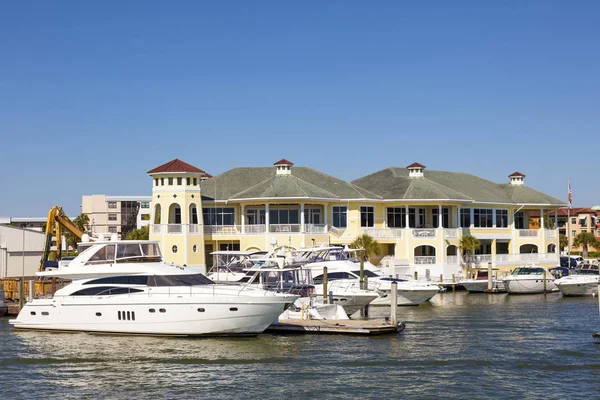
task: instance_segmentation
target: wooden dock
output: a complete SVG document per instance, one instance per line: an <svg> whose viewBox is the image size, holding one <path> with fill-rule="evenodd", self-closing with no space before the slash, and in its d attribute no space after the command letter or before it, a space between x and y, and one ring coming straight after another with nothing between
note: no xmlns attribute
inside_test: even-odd
<svg viewBox="0 0 600 400"><path fill-rule="evenodd" d="M366 335L370 336L374 335L395 334L405 329L405 324L400 322L398 325L392 325L388 322L381 320L282 320L277 323L270 325L265 332L279 334L335 334L358 335Z"/></svg>

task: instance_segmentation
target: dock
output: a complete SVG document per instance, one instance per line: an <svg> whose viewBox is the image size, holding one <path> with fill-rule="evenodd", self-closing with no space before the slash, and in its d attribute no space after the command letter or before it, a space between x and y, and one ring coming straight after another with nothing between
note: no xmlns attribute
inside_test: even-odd
<svg viewBox="0 0 600 400"><path fill-rule="evenodd" d="M264 333L287 334L335 334L358 335L364 335L369 336L399 333L405 329L405 324L401 322L395 325L383 320L296 320L292 319L290 320L280 321L269 326Z"/></svg>

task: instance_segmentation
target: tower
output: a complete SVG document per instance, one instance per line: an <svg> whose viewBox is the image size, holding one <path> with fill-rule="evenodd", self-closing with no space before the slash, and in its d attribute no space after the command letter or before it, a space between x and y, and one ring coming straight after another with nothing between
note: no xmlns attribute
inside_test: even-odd
<svg viewBox="0 0 600 400"><path fill-rule="evenodd" d="M147 172L153 179L150 239L159 241L164 260L196 269L200 272L205 272L204 238L201 218L202 214L201 191L200 180L206 175L204 171L178 159L174 159Z"/></svg>

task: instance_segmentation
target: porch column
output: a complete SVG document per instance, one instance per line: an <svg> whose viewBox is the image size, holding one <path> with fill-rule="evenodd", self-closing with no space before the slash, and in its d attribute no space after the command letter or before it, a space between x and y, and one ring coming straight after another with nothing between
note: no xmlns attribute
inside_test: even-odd
<svg viewBox="0 0 600 400"><path fill-rule="evenodd" d="M461 206L457 206L456 211L457 209L456 222L456 228L461 228Z"/></svg>
<svg viewBox="0 0 600 400"><path fill-rule="evenodd" d="M492 217L493 215L493 228L496 228L497 226L496 211L494 208L493 212Z"/></svg>
<svg viewBox="0 0 600 400"><path fill-rule="evenodd" d="M265 204L265 247L266 251L270 250L269 238L270 234L270 219L269 204Z"/></svg>
<svg viewBox="0 0 600 400"><path fill-rule="evenodd" d="M544 211L543 209L540 209L540 223L539 221L540 227L540 233L542 245L542 251L538 251L538 253L547 253L546 244L545 226Z"/></svg>
<svg viewBox="0 0 600 400"><path fill-rule="evenodd" d="M300 232L305 232L305 204L303 203L299 206L301 206L300 213Z"/></svg>
<svg viewBox="0 0 600 400"><path fill-rule="evenodd" d="M495 266L496 266L496 261L497 245L497 241L496 239L492 239L491 244L491 251L492 265Z"/></svg>
<svg viewBox="0 0 600 400"><path fill-rule="evenodd" d="M245 205L242 204L241 207L241 233L244 234L245 232L245 217L246 219L245 212Z"/></svg>
<svg viewBox="0 0 600 400"><path fill-rule="evenodd" d="M409 209L408 205L405 205L405 229L409 229Z"/></svg>
<svg viewBox="0 0 600 400"><path fill-rule="evenodd" d="M328 232L328 227L329 223L328 218L329 218L328 213L328 204L324 204L324 218L325 232Z"/></svg>
<svg viewBox="0 0 600 400"><path fill-rule="evenodd" d="M444 258L446 253L444 247L444 231L442 221L443 223L442 212L442 204L438 205L438 230L440 238L440 250L437 255L436 253L436 264L442 264L445 262Z"/></svg>
<svg viewBox="0 0 600 400"><path fill-rule="evenodd" d="M516 238L515 219L515 215L516 211L514 211L511 209L509 209L511 214L510 215L510 219L511 235L511 254L516 254L515 247Z"/></svg>
<svg viewBox="0 0 600 400"><path fill-rule="evenodd" d="M408 205L405 205L405 234L401 235L405 237L405 251L406 257L409 261L409 264L414 263L414 259L412 254L410 254L409 245L409 236L410 232L409 221L409 209Z"/></svg>
<svg viewBox="0 0 600 400"><path fill-rule="evenodd" d="M443 221L442 214L442 204L438 205L438 228L443 228L442 221Z"/></svg>
<svg viewBox="0 0 600 400"><path fill-rule="evenodd" d="M470 208L470 228L473 228L474 226L474 208Z"/></svg>

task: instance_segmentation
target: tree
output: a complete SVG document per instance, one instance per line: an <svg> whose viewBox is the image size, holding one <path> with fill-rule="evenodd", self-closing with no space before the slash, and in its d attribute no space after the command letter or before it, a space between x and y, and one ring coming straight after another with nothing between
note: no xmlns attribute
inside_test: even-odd
<svg viewBox="0 0 600 400"><path fill-rule="evenodd" d="M559 237L559 245L561 250L562 250L568 247L568 239L566 235L562 234L560 234Z"/></svg>
<svg viewBox="0 0 600 400"><path fill-rule="evenodd" d="M600 249L600 242L596 238L594 234L590 232L581 232L577 235L576 235L573 241L573 246L578 247L582 246L583 254L583 258L588 258L588 245L597 249Z"/></svg>
<svg viewBox="0 0 600 400"><path fill-rule="evenodd" d="M82 232L86 233L89 228L89 216L85 214L81 214L72 221ZM66 233L67 244L72 247L76 249L79 238L69 232Z"/></svg>
<svg viewBox="0 0 600 400"><path fill-rule="evenodd" d="M137 229L130 230L126 237L126 240L148 240L149 238L149 226L147 225L141 228Z"/></svg>
<svg viewBox="0 0 600 400"><path fill-rule="evenodd" d="M362 255L368 257L369 259L372 257L379 256L380 250L378 242L369 235L365 233L356 238L350 245L351 248L364 249L364 251Z"/></svg>
<svg viewBox="0 0 600 400"><path fill-rule="evenodd" d="M466 272L467 277L470 273L472 258L472 253L480 247L480 241L475 237L471 235L466 235L461 237L459 244L459 247L463 253L467 253L466 254L465 260Z"/></svg>

